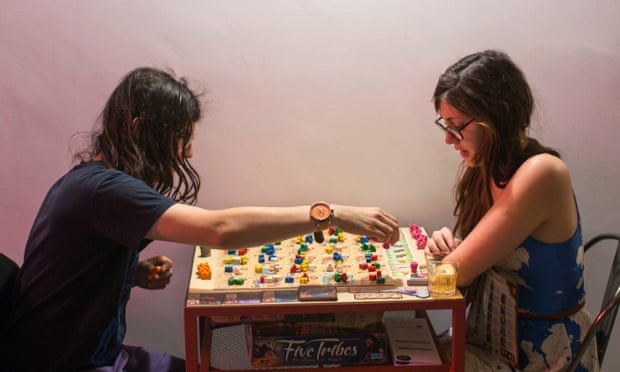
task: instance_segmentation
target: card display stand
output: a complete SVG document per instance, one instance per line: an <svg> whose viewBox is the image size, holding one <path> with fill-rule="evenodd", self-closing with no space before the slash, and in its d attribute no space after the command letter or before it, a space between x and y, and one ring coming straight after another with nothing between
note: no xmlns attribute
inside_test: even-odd
<svg viewBox="0 0 620 372"><path fill-rule="evenodd" d="M517 309L518 287L516 283L510 280L510 274L504 270L490 269L482 276L477 289L477 299L473 301L466 327L467 333L470 341L498 357L514 367L518 365Z"/></svg>

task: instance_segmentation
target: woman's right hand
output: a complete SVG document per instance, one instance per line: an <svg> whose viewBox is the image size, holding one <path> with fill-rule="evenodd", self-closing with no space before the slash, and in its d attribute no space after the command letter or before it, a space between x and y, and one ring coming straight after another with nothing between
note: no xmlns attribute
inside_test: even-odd
<svg viewBox="0 0 620 372"><path fill-rule="evenodd" d="M427 245L425 249L426 253L436 256L441 257L445 256L457 248L461 241L461 240L455 238L453 234L452 230L446 227L442 227L441 229L433 232L430 238L427 242Z"/></svg>
<svg viewBox="0 0 620 372"><path fill-rule="evenodd" d="M399 225L397 219L389 213L378 207L359 207L344 205L332 205L334 212L334 225L350 233L365 235L375 240L382 242L387 242L394 244L399 241Z"/></svg>

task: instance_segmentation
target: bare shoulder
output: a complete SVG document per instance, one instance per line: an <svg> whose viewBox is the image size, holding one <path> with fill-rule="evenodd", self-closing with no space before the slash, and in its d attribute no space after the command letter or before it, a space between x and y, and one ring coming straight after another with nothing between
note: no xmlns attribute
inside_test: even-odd
<svg viewBox="0 0 620 372"><path fill-rule="evenodd" d="M539 218L539 224L534 226L529 235L541 241L550 242L559 242L564 241L573 235L578 222L577 210L571 178L568 168L561 158L548 154L540 154L532 157L522 164L518 172L523 172L519 182L515 187L523 191L523 200L528 201L527 207L533 209Z"/></svg>
<svg viewBox="0 0 620 372"><path fill-rule="evenodd" d="M541 168L548 171L567 171L566 165L562 159L558 157L551 154L546 153L542 153L533 156L527 159L521 166L528 167L532 167Z"/></svg>
<svg viewBox="0 0 620 372"><path fill-rule="evenodd" d="M567 182L570 183L570 174L568 169L563 160L553 155L544 153L546 154L539 154L531 157L522 164L514 175L515 178L524 178L536 183L542 182L546 183L549 182L554 183L558 182L563 183Z"/></svg>

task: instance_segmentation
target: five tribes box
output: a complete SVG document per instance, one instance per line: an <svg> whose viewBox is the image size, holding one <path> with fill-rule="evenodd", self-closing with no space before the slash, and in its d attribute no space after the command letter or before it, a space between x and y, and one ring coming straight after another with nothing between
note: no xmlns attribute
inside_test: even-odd
<svg viewBox="0 0 620 372"><path fill-rule="evenodd" d="M254 368L263 367L302 366L334 366L368 364L383 364L388 362L388 338L381 320L383 313L358 313L354 314L333 314L333 320L290 322L285 321L252 323L248 325L248 344L250 348L251 363Z"/></svg>

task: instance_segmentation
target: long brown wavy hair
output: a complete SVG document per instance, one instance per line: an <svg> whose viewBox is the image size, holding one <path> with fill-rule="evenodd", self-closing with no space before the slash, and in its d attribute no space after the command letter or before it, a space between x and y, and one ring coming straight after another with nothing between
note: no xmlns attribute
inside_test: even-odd
<svg viewBox="0 0 620 372"><path fill-rule="evenodd" d="M534 100L529 86L522 71L512 61L507 54L496 50L487 50L466 56L448 68L439 78L433 96L433 101L437 112L441 101L448 103L464 114L473 117L484 129L483 141L473 167L467 167L463 162L459 171L457 184L455 186L455 207L453 211L456 219L454 231L463 237L467 236L492 205L491 180L500 188L504 187L522 163L531 156L541 153L549 153L561 157L556 150L544 146L534 139L526 135L530 122L534 106Z"/></svg>
<svg viewBox="0 0 620 372"><path fill-rule="evenodd" d="M143 181L165 195L175 200L190 203L196 203L201 178L179 148L180 144L184 148L191 143L195 125L200 119L202 114L198 96L189 88L186 79L173 77L173 73L146 67L142 67L129 72L113 91L98 119L101 123L101 128L92 134L89 148L75 153L74 158L80 161L89 161L100 155L104 166L122 171Z"/></svg>

